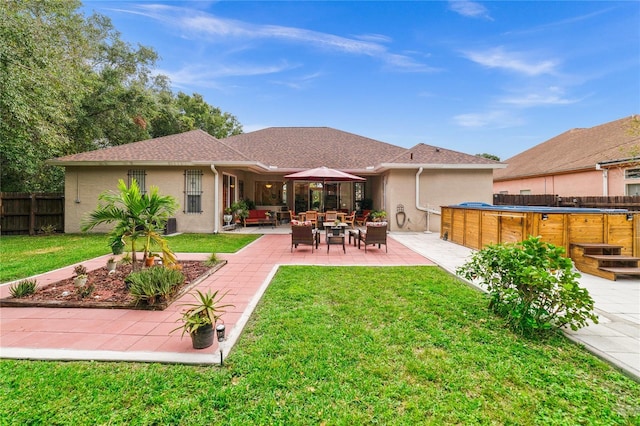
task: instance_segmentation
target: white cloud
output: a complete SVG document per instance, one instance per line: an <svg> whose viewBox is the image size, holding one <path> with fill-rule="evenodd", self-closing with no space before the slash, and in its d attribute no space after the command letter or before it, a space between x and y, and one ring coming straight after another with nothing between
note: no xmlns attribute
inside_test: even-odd
<svg viewBox="0 0 640 426"><path fill-rule="evenodd" d="M505 128L518 126L523 123L523 119L513 116L509 111L495 110L486 112L462 114L454 116L453 119L454 123L461 127L474 128L484 128L488 127L493 128Z"/></svg>
<svg viewBox="0 0 640 426"><path fill-rule="evenodd" d="M500 47L488 50L471 52L473 51L464 52L465 56L472 61L489 68L498 68L516 72L531 76L536 76L544 74L555 74L558 62L550 59L540 60L534 60L526 58L526 54L518 52L509 52Z"/></svg>
<svg viewBox="0 0 640 426"><path fill-rule="evenodd" d="M546 105L567 105L576 103L580 101L579 99L569 99L561 97L557 95L549 94L544 94L533 93L517 97L506 97L499 100L503 103L521 107L530 107Z"/></svg>
<svg viewBox="0 0 640 426"><path fill-rule="evenodd" d="M481 4L476 2L464 0L454 0L449 2L449 8L453 11L461 15L466 17L477 18L482 18L492 20L487 9Z"/></svg>
<svg viewBox="0 0 640 426"><path fill-rule="evenodd" d="M290 80L280 80L272 81L272 83L283 86L298 90L303 89L307 87L314 81L324 75L321 71L314 73L297 77Z"/></svg>
<svg viewBox="0 0 640 426"><path fill-rule="evenodd" d="M213 43L222 43L229 39L260 40L276 40L312 46L327 50L350 54L367 56L380 60L396 69L424 72L433 71L431 67L420 63L410 56L392 53L388 49L383 43L388 43L392 41L389 37L378 34L361 35L351 38L299 28L274 25L263 25L253 24L238 20L222 18L197 10L161 5L138 5L137 10L129 12L143 15L166 24L185 33L189 36L197 38L206 38Z"/></svg>
<svg viewBox="0 0 640 426"><path fill-rule="evenodd" d="M221 84L216 83L216 79L223 77L236 76L249 76L271 74L278 73L296 67L285 63L277 65L258 66L242 65L230 66L217 63L215 66L201 65L184 67L176 71L162 70L157 70L157 73L168 76L172 83L179 87L188 87L193 86L217 88L221 88Z"/></svg>

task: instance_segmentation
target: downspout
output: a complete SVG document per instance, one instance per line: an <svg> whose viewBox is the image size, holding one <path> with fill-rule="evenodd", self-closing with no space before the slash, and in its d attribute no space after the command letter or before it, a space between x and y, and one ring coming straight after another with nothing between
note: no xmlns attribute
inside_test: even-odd
<svg viewBox="0 0 640 426"><path fill-rule="evenodd" d="M214 164L211 164L211 169L214 174L214 226L213 233L215 234L219 233L220 214L219 207L219 173L216 169Z"/></svg>
<svg viewBox="0 0 640 426"><path fill-rule="evenodd" d="M429 215L433 213L434 214L440 215L439 211L433 209L421 207L420 202L420 176L423 171L423 167L419 167L417 174L416 172L415 199L415 206L417 210L422 211L426 213L427 220L426 229L425 233L431 233L429 226Z"/></svg>
<svg viewBox="0 0 640 426"><path fill-rule="evenodd" d="M603 188L603 196L608 196L608 168L602 168L599 162L596 165L596 170L602 170Z"/></svg>

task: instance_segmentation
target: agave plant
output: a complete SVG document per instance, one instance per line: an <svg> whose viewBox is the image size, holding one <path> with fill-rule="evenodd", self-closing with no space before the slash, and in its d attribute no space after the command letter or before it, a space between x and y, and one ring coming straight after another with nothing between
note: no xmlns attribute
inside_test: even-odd
<svg viewBox="0 0 640 426"><path fill-rule="evenodd" d="M195 293L191 293L197 301L193 303L184 304L188 309L184 311L181 319L184 324L172 331L182 329L182 336L186 333L196 333L199 328L208 325L214 325L226 311L224 311L225 308L235 306L230 304L220 304L222 299L226 296L227 292L219 296L219 289L212 293L208 292L204 293L196 289Z"/></svg>

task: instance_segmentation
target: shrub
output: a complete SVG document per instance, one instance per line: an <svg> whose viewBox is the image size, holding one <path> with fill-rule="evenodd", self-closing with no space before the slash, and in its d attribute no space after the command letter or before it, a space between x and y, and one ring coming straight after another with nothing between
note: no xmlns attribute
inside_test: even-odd
<svg viewBox="0 0 640 426"><path fill-rule="evenodd" d="M469 280L480 279L486 285L490 299L489 308L506 319L508 325L516 332L527 334L567 326L574 330L586 326L589 319L597 324L597 316L593 313L594 303L587 290L580 287L577 279L581 275L573 271L571 259L564 257L565 248L542 242L539 237L531 237L520 243L508 243L491 245L475 253L469 262L457 269L457 274Z"/></svg>
<svg viewBox="0 0 640 426"><path fill-rule="evenodd" d="M12 297L19 298L35 293L37 289L37 280L30 280L26 279L18 282L10 286L9 290Z"/></svg>
<svg viewBox="0 0 640 426"><path fill-rule="evenodd" d="M131 273L125 281L129 287L129 291L134 297L137 303L142 300L151 305L155 303L160 298L166 299L174 292L176 287L184 281L184 274L179 270L158 266L154 266L143 270Z"/></svg>
<svg viewBox="0 0 640 426"><path fill-rule="evenodd" d="M216 253L211 253L204 263L205 263L206 266L214 266L219 260Z"/></svg>

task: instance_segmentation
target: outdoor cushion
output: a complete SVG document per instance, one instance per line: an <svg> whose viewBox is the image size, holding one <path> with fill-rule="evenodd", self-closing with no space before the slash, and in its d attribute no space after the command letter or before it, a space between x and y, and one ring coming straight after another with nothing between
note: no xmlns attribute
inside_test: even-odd
<svg viewBox="0 0 640 426"><path fill-rule="evenodd" d="M387 226L387 222L385 221L383 222L366 222L366 226L369 227L385 227Z"/></svg>

